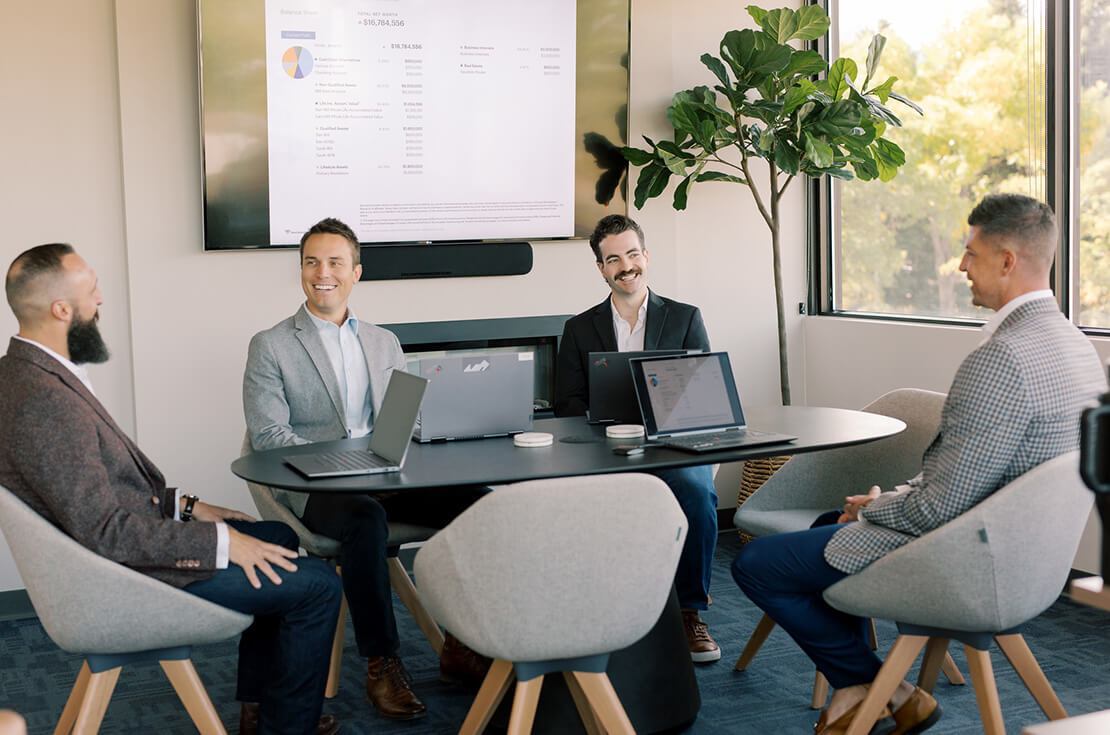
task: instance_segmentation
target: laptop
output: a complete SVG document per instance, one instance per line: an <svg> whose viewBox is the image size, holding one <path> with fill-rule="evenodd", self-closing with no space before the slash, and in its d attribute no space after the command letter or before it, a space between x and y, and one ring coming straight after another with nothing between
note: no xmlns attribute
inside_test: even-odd
<svg viewBox="0 0 1110 735"><path fill-rule="evenodd" d="M643 416L647 439L667 447L695 453L709 452L729 448L791 442L797 437L758 431L746 426L728 355L724 352L710 352L667 357L634 359L630 362L635 390Z"/></svg>
<svg viewBox="0 0 1110 735"><path fill-rule="evenodd" d="M654 351L589 352L587 382L589 395L588 422L592 424L605 423L622 423L641 424L642 420L629 366L629 361L634 358L668 356L685 354L686 350L652 350Z"/></svg>
<svg viewBox="0 0 1110 735"><path fill-rule="evenodd" d="M423 378L395 369L391 375L381 407L375 418L368 449L284 456L283 461L308 478L316 478L396 472L402 468L428 381Z"/></svg>
<svg viewBox="0 0 1110 735"><path fill-rule="evenodd" d="M534 395L534 352L494 353L462 357L422 358L418 364L418 373L429 382L419 414L419 425L413 438L420 443L505 436L530 430L532 426Z"/></svg>

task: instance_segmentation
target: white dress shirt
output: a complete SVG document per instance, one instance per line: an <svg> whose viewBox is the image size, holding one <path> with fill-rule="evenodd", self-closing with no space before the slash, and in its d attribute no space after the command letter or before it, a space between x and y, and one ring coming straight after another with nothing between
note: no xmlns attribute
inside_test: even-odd
<svg viewBox="0 0 1110 735"><path fill-rule="evenodd" d="M369 434L372 428L372 404L370 398L370 378L365 356L358 335L359 321L349 309L342 326L318 317L305 308L316 327L338 381L344 412L345 428L349 438L363 437Z"/></svg>
<svg viewBox="0 0 1110 735"><path fill-rule="evenodd" d="M78 378L92 395L96 395L84 365L78 365L42 344L14 334L14 338L38 348L60 363ZM217 569L226 569L229 565L229 536L227 523L222 522L216 522L217 540L216 565ZM181 498L184 492L182 488L176 488L174 502L174 520L180 522Z"/></svg>
<svg viewBox="0 0 1110 735"><path fill-rule="evenodd" d="M637 313L636 325L633 327L620 316L614 303L610 298L613 322L618 351L623 352L644 350L646 316L648 301L648 297L646 293Z"/></svg>

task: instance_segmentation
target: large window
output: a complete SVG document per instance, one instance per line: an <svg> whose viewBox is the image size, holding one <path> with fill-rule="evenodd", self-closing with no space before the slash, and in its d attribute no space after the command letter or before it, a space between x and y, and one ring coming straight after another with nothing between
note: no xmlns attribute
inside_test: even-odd
<svg viewBox="0 0 1110 735"><path fill-rule="evenodd" d="M878 76L897 76L897 89L924 107L924 117L902 106L896 109L905 126L889 134L906 152L906 164L892 182L834 182L828 194L827 311L949 318L985 318L982 311L972 306L964 275L957 269L964 245L967 213L984 194L1010 190L1047 200L1048 108L1046 90L1046 3L1014 0L931 0L923 3L882 0L840 0L831 4L835 26L831 44L833 56L851 56L862 67L872 35L878 31L888 38ZM1084 228L1084 238L1100 241L1102 257L1084 268L1091 271L1101 268L1102 293L1110 289L1110 176L1110 136L1100 135L1094 145L1106 155L1090 165L1104 201L1098 223ZM1092 66L1090 86L1104 101L1110 73L1110 35L1100 29L1094 34L1105 53ZM1101 119L1110 124L1110 105L1103 103ZM1084 294L1110 307L1110 297ZM1100 316L1110 324L1110 308L1103 308ZM1089 4L1110 7L1110 0L1096 0Z"/></svg>
<svg viewBox="0 0 1110 735"><path fill-rule="evenodd" d="M1078 237L1076 241L1078 252L1078 284L1075 320L1081 325L1099 328L1110 328L1110 0L1085 0L1079 3L1078 33L1079 49L1078 109L1080 119L1078 150L1078 203Z"/></svg>

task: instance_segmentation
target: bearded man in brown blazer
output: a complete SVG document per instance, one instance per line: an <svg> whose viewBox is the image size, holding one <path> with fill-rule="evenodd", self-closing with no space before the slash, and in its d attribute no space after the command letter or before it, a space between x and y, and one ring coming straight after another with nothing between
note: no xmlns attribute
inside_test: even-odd
<svg viewBox="0 0 1110 735"><path fill-rule="evenodd" d="M284 524L260 523L240 512L208 504L167 486L161 473L114 421L96 397L84 366L109 359L98 329L101 295L94 270L67 244L47 244L18 255L6 274L6 295L20 328L0 362L0 483L87 548L104 557L213 602L257 617L241 639L237 698L244 702L240 732L300 735L336 733L339 724L330 716L320 717L328 663L326 652L333 636L341 598L341 586L335 573L317 559L297 559L297 536Z"/></svg>

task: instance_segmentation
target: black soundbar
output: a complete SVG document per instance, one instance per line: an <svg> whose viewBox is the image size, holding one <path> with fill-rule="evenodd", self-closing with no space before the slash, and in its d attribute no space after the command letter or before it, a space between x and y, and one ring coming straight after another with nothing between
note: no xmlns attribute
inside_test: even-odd
<svg viewBox="0 0 1110 735"><path fill-rule="evenodd" d="M450 243L369 246L361 247L362 281L490 276L522 275L530 272L533 264L532 245L527 242L469 243Z"/></svg>

